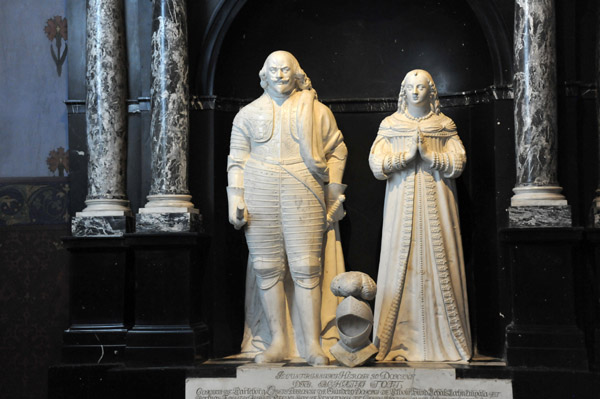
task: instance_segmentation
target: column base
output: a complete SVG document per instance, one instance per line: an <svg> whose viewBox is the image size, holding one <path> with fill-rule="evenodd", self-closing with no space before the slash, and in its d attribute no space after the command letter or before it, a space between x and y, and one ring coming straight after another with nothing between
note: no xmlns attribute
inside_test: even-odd
<svg viewBox="0 0 600 399"><path fill-rule="evenodd" d="M512 189L515 194L511 199L511 207L534 206L567 206L567 201L561 193L563 187L557 186L519 186Z"/></svg>
<svg viewBox="0 0 600 399"><path fill-rule="evenodd" d="M201 224L202 218L197 209L189 208L142 208L136 216L136 232L141 233L174 232L196 232L201 230Z"/></svg>
<svg viewBox="0 0 600 399"><path fill-rule="evenodd" d="M510 227L524 228L547 227L572 227L571 205L556 205L554 206L512 206L508 208L509 222Z"/></svg>
<svg viewBox="0 0 600 399"><path fill-rule="evenodd" d="M136 216L136 232L143 233L184 232L196 232L201 230L201 224L202 218L198 210L194 208L190 195L180 194L157 194L147 196L148 202L144 208L140 208L139 212Z"/></svg>
<svg viewBox="0 0 600 399"><path fill-rule="evenodd" d="M122 236L126 233L133 232L134 228L134 221L130 211L92 211L88 212L85 211L81 212L77 212L75 217L71 221L71 232L73 236L80 237L113 236Z"/></svg>

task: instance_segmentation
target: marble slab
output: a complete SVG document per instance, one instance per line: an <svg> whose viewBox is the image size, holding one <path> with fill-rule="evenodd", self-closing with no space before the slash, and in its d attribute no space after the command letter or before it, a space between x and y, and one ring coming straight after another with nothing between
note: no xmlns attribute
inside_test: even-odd
<svg viewBox="0 0 600 399"><path fill-rule="evenodd" d="M416 363L395 367L359 367L350 369L337 366L321 366L315 367L285 364L250 364L238 366L236 378L186 378L186 399L230 398L263 398L267 397L286 398L337 398L341 399L366 398L422 399L429 398L443 399L470 398L512 398L512 380L492 379L457 379L455 369L449 365Z"/></svg>
<svg viewBox="0 0 600 399"><path fill-rule="evenodd" d="M104 236L122 236L126 233L132 232L134 224L132 216L109 216L97 215L95 216L77 216L71 219L71 229L72 235L77 237Z"/></svg>
<svg viewBox="0 0 600 399"><path fill-rule="evenodd" d="M201 217L198 213L184 212L156 212L154 213L138 213L136 216L136 232L141 233L170 232L195 232L201 230Z"/></svg>
<svg viewBox="0 0 600 399"><path fill-rule="evenodd" d="M533 228L538 227L572 227L571 208L568 204L567 206L512 206L508 208L509 218L509 227L516 227L525 228L529 227Z"/></svg>

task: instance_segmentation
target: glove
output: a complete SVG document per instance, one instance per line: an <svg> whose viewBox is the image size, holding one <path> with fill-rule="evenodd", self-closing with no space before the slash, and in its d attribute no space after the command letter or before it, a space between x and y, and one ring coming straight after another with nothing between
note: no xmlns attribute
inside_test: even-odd
<svg viewBox="0 0 600 399"><path fill-rule="evenodd" d="M231 187L227 186L228 204L228 211L229 221L234 227L237 230L241 229L247 222L248 218L248 213L246 205L244 199L244 189L237 187Z"/></svg>

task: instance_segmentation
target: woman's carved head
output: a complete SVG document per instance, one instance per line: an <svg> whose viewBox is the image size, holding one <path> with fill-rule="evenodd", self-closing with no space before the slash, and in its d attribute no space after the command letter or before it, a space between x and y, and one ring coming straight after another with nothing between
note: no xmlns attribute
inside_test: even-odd
<svg viewBox="0 0 600 399"><path fill-rule="evenodd" d="M398 110L402 112L407 108L408 104L411 104L418 107L429 104L430 110L436 114L439 114L440 110L440 106L438 92L432 77L427 71L420 69L416 69L407 73L401 85L398 103Z"/></svg>

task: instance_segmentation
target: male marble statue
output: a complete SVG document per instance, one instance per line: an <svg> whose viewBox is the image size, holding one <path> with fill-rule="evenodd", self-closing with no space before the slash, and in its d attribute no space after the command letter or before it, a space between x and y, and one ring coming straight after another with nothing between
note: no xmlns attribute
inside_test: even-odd
<svg viewBox="0 0 600 399"><path fill-rule="evenodd" d="M295 343L300 354L311 365L326 365L329 360L321 345L321 336L334 324L336 300L324 297L333 276L344 269L335 222L343 217L341 202L345 186L341 182L346 162L347 150L331 110L319 102L308 78L293 55L284 51L276 51L268 56L259 74L264 94L239 111L233 121L228 162L228 184L229 220L237 230L244 227L249 251L249 262L246 301L246 327L241 352L263 351L254 357L256 362L278 362L289 356Z"/></svg>
<svg viewBox="0 0 600 399"><path fill-rule="evenodd" d="M454 122L440 111L437 89L429 72L417 69L408 73L402 83L399 96L398 111L383 120L370 152L369 164L376 179L387 180L382 238L375 307L374 343L379 349L378 360L435 361L468 361L472 355L466 285L455 181L462 172L466 162L466 155Z"/></svg>

